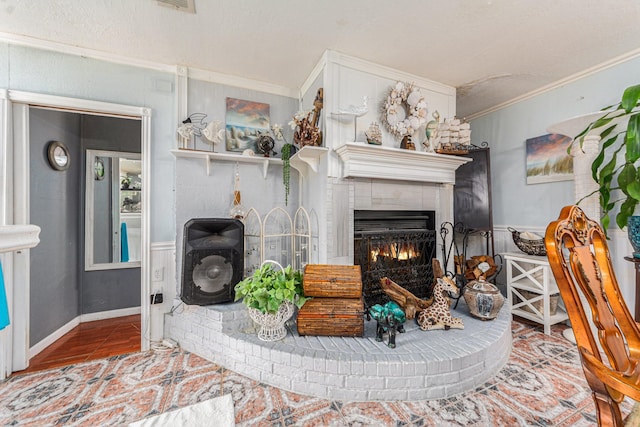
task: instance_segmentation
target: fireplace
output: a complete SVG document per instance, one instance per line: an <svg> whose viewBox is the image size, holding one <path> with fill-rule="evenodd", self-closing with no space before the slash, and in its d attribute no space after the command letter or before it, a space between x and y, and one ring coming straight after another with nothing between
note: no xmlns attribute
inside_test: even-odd
<svg viewBox="0 0 640 427"><path fill-rule="evenodd" d="M355 210L354 215L354 264L361 266L364 299L367 307L377 304L383 304L389 300L380 285L380 278L388 277L420 298L428 298L431 294L433 282L432 260L436 254L435 211L415 211Z"/></svg>

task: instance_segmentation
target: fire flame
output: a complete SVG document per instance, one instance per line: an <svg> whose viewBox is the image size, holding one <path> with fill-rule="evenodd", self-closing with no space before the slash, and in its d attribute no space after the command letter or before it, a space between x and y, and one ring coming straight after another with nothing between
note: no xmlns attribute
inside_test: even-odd
<svg viewBox="0 0 640 427"><path fill-rule="evenodd" d="M376 248L370 251L370 260L377 263L378 257L392 258L398 260L407 260L418 257L420 256L420 252L416 249L414 244L410 243L403 243L401 244L393 243Z"/></svg>

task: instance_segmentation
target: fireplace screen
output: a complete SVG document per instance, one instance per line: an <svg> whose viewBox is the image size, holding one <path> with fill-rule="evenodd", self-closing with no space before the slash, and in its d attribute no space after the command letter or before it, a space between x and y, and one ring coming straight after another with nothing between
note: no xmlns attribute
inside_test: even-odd
<svg viewBox="0 0 640 427"><path fill-rule="evenodd" d="M381 277L388 277L420 298L428 298L431 294L433 282L433 274L431 260L435 257L436 235L434 228L434 211L356 211L354 217L354 264L361 266L364 298L366 305L383 304L389 300L380 287Z"/></svg>

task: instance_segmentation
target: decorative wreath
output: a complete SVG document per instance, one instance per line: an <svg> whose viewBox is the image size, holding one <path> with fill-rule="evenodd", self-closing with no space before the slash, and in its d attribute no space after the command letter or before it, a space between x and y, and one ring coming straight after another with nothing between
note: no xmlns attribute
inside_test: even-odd
<svg viewBox="0 0 640 427"><path fill-rule="evenodd" d="M397 137L403 137L406 135L412 135L418 128L426 123L427 115L427 104L419 89L414 87L414 83L409 83L397 82L395 87L391 88L383 109L382 116L382 121L389 132Z"/></svg>

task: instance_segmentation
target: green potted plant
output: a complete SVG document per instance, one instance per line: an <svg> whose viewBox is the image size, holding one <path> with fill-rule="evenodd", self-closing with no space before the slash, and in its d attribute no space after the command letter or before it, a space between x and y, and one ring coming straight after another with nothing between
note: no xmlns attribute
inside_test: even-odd
<svg viewBox="0 0 640 427"><path fill-rule="evenodd" d="M288 143L283 133L282 127L278 124L274 124L272 127L272 130L277 140L284 141L281 151L281 158L283 162L283 183L285 190L285 205L288 205L288 199L290 192L290 159L292 155L296 153L297 149L295 145Z"/></svg>
<svg viewBox="0 0 640 427"><path fill-rule="evenodd" d="M592 176L599 186L598 190L602 209L601 225L606 232L611 219L612 212L616 206L621 206L614 220L620 229L626 226L640 200L640 171L638 165L640 157L640 113L637 109L640 98L640 85L635 85L627 88L624 92L620 103L604 108L602 116L587 126L575 139L582 146L586 134L595 134L600 136L603 141L600 152L592 164ZM622 197L612 201L613 190L621 190Z"/></svg>
<svg viewBox="0 0 640 427"><path fill-rule="evenodd" d="M248 307L251 318L262 327L257 335L261 340L270 341L281 339L287 334L284 324L293 314L294 306L301 307L308 300L303 296L302 273L289 266L283 268L274 261L265 261L261 266L252 276L244 279L235 286L236 301L242 298L244 304ZM274 268L275 264L279 269Z"/></svg>

